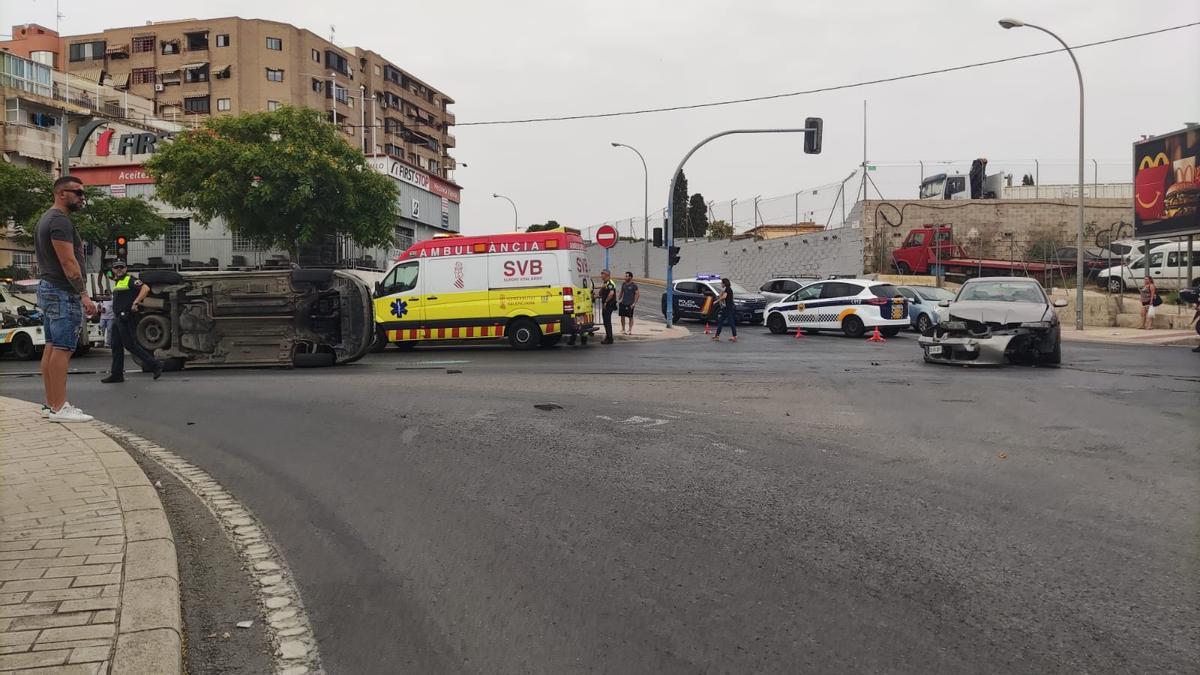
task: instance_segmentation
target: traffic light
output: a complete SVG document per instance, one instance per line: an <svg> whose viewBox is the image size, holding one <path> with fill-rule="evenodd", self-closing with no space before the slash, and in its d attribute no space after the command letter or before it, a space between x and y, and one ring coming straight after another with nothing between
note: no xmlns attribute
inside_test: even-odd
<svg viewBox="0 0 1200 675"><path fill-rule="evenodd" d="M668 259L669 263L669 266L673 266L677 265L680 261L680 247L676 246L670 246L669 249L669 255Z"/></svg>
<svg viewBox="0 0 1200 675"><path fill-rule="evenodd" d="M117 258L124 260L128 258L128 239L124 236L118 236L115 241L115 254Z"/></svg>
<svg viewBox="0 0 1200 675"><path fill-rule="evenodd" d="M653 246L659 248L663 247L663 228L653 228Z"/></svg>
<svg viewBox="0 0 1200 675"><path fill-rule="evenodd" d="M809 154L820 154L821 150L822 140L823 121L822 118L811 117L805 119L804 149L804 153Z"/></svg>

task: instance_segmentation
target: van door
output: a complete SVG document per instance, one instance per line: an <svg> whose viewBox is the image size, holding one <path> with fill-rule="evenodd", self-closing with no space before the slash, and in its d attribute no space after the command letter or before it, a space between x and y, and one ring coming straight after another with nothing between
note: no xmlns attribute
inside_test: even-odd
<svg viewBox="0 0 1200 675"><path fill-rule="evenodd" d="M457 339L466 336L465 331L453 331L454 328L483 325L490 318L487 270L487 257L482 255L423 259L423 302L425 326L429 329L433 338Z"/></svg>
<svg viewBox="0 0 1200 675"><path fill-rule="evenodd" d="M414 260L398 264L389 271L381 282L380 292L374 303L374 311L376 323L380 328L389 331L389 340L398 341L422 339L420 331L423 327L425 317L422 294L421 261Z"/></svg>
<svg viewBox="0 0 1200 675"><path fill-rule="evenodd" d="M497 253L488 256L489 309L491 317L506 318L520 315L562 319L561 288L553 289L551 284L562 278L555 253L537 252L533 253Z"/></svg>
<svg viewBox="0 0 1200 675"><path fill-rule="evenodd" d="M564 279L564 285L568 284L572 286L574 294L575 312L575 317L588 317L581 320L586 323L592 321L593 304L591 295L592 291L590 279L590 270L586 253L579 251L570 251L567 260L569 280Z"/></svg>

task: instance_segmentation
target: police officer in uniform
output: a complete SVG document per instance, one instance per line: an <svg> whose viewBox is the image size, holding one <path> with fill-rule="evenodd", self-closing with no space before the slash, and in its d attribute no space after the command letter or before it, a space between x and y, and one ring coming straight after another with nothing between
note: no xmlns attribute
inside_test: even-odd
<svg viewBox="0 0 1200 675"><path fill-rule="evenodd" d="M613 344L612 314L617 309L617 290L614 282L612 281L609 270L606 269L601 272L602 285L600 289L600 301L602 305L603 319L603 323L605 331L605 338L600 344Z"/></svg>
<svg viewBox="0 0 1200 675"><path fill-rule="evenodd" d="M140 280L128 275L125 261L118 259L113 263L111 271L113 280L112 299L114 322L112 333L112 363L109 376L101 380L102 383L119 383L124 381L124 352L127 348L146 365L153 368L153 377L156 381L163 373L163 365L154 356L137 343L135 335L135 315L151 288Z"/></svg>

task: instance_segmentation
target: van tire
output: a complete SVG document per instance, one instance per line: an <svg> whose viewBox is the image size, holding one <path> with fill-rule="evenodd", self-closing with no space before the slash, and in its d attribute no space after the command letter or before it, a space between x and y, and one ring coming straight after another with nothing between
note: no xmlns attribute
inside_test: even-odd
<svg viewBox="0 0 1200 675"><path fill-rule="evenodd" d="M542 335L540 328L536 322L528 318L517 318L510 323L505 331L511 346L519 350L527 350L536 347L540 342Z"/></svg>
<svg viewBox="0 0 1200 675"><path fill-rule="evenodd" d="M36 354L32 339L28 334L21 332L14 335L11 345L11 349L14 357L20 360L32 360Z"/></svg>
<svg viewBox="0 0 1200 675"><path fill-rule="evenodd" d="M865 325L861 319L852 314L845 317L841 325L842 330L847 337L856 338L862 337L865 333Z"/></svg>
<svg viewBox="0 0 1200 675"><path fill-rule="evenodd" d="M135 328L135 338L139 345L152 353L156 350L168 348L171 341L170 320L163 314L148 314L141 317Z"/></svg>
<svg viewBox="0 0 1200 675"><path fill-rule="evenodd" d="M389 343L388 343L386 331L382 330L376 330L374 338L371 346L369 349L370 353L381 353L386 349Z"/></svg>
<svg viewBox="0 0 1200 675"><path fill-rule="evenodd" d="M1125 285L1123 280L1118 277L1109 277L1106 282L1108 290L1114 293L1123 293L1125 290Z"/></svg>

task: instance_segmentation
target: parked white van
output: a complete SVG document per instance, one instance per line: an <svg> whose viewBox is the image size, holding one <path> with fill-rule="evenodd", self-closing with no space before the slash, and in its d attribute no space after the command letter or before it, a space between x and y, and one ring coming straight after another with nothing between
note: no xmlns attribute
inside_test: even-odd
<svg viewBox="0 0 1200 675"><path fill-rule="evenodd" d="M1148 261L1150 275L1157 287L1163 290L1173 290L1200 285L1200 244L1195 244L1192 253L1192 279L1188 278L1187 242L1173 242L1153 247L1149 255L1136 258L1126 265L1116 266L1100 271L1097 275L1097 282L1102 287L1106 287L1113 292L1122 292L1128 289L1141 289L1146 274Z"/></svg>

